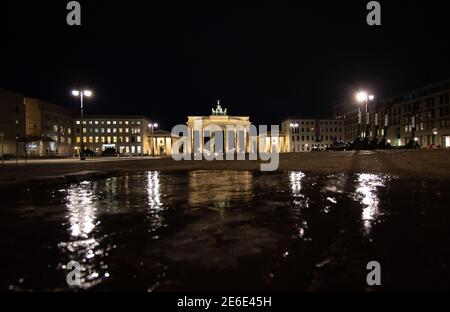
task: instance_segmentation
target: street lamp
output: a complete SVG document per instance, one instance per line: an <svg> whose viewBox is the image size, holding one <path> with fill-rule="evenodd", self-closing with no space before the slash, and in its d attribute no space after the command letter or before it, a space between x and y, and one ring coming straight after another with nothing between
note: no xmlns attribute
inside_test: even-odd
<svg viewBox="0 0 450 312"><path fill-rule="evenodd" d="M365 137L368 137L368 128L369 122L368 103L369 101L373 101L374 99L374 95L370 95L365 91L359 91L356 95L356 100L361 103L365 103L366 122L365 129ZM360 128L361 120L361 110L359 106L359 115L358 122ZM359 135L360 137L360 132Z"/></svg>
<svg viewBox="0 0 450 312"><path fill-rule="evenodd" d="M148 124L148 126L150 129L150 133L153 134L154 128L157 128L158 127L158 123L154 123L152 122ZM154 141L153 143L154 139L152 135L151 140L151 155L154 156Z"/></svg>
<svg viewBox="0 0 450 312"><path fill-rule="evenodd" d="M291 134L296 133L298 133L298 130L295 129L298 129L299 125L298 123L290 123L290 128L294 130L291 130ZM294 141L294 152L296 152L296 145Z"/></svg>
<svg viewBox="0 0 450 312"><path fill-rule="evenodd" d="M80 160L85 160L84 151L84 147L83 118L83 110L84 112L83 99L85 97L91 97L92 95L92 91L88 90L72 90L72 95L78 97L80 97L80 105L81 119L80 124L81 122L81 135L80 156Z"/></svg>

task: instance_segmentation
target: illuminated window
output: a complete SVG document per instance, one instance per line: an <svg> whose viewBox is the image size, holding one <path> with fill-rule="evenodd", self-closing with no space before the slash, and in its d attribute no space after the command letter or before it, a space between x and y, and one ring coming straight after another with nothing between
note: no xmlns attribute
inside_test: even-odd
<svg viewBox="0 0 450 312"><path fill-rule="evenodd" d="M141 136L137 136L137 142L140 143L141 141ZM162 141L161 140L161 142L162 142Z"/></svg>
<svg viewBox="0 0 450 312"><path fill-rule="evenodd" d="M110 144L111 144L111 138L109 135L107 138L107 143Z"/></svg>
<svg viewBox="0 0 450 312"><path fill-rule="evenodd" d="M117 143L117 138L115 135L113 138L113 142L116 143Z"/></svg>
<svg viewBox="0 0 450 312"><path fill-rule="evenodd" d="M111 123L111 121L107 121L107 124L110 125Z"/></svg>
<svg viewBox="0 0 450 312"><path fill-rule="evenodd" d="M93 136L89 137L89 143L93 143L94 142L94 138L92 137Z"/></svg>
<svg viewBox="0 0 450 312"><path fill-rule="evenodd" d="M105 143L105 137L101 137L101 142L104 143Z"/></svg>
<svg viewBox="0 0 450 312"><path fill-rule="evenodd" d="M125 121L125 124L128 125L130 123L127 121Z"/></svg>
<svg viewBox="0 0 450 312"><path fill-rule="evenodd" d="M92 125L94 123L91 121L89 121L89 124Z"/></svg>
<svg viewBox="0 0 450 312"><path fill-rule="evenodd" d="M127 135L125 138L125 142L128 143L129 143L129 138Z"/></svg>
<svg viewBox="0 0 450 312"><path fill-rule="evenodd" d="M125 133L129 133L129 128L125 128Z"/></svg>
<svg viewBox="0 0 450 312"><path fill-rule="evenodd" d="M118 123L115 121L113 121L113 125L116 125Z"/></svg>
<svg viewBox="0 0 450 312"><path fill-rule="evenodd" d="M107 128L107 133L111 133L111 128Z"/></svg>
<svg viewBox="0 0 450 312"><path fill-rule="evenodd" d="M67 139L67 143L70 144L72 143L72 141L71 137L68 137Z"/></svg>
<svg viewBox="0 0 450 312"><path fill-rule="evenodd" d="M70 136L72 133L72 132L71 128L67 128L67 132Z"/></svg>
<svg viewBox="0 0 450 312"><path fill-rule="evenodd" d="M83 137L83 143L86 143L87 142L87 138L85 137Z"/></svg>
<svg viewBox="0 0 450 312"><path fill-rule="evenodd" d="M117 128L113 128L113 133L116 133L117 132Z"/></svg>
<svg viewBox="0 0 450 312"><path fill-rule="evenodd" d="M122 133L123 132L123 128L119 128L119 133Z"/></svg>
<svg viewBox="0 0 450 312"><path fill-rule="evenodd" d="M99 138L97 135L95 138L95 143L99 143Z"/></svg>
<svg viewBox="0 0 450 312"><path fill-rule="evenodd" d="M83 133L86 133L87 129L85 128L83 128Z"/></svg>
<svg viewBox="0 0 450 312"><path fill-rule="evenodd" d="M76 142L79 143L80 143L81 140L80 137L76 137Z"/></svg>
<svg viewBox="0 0 450 312"><path fill-rule="evenodd" d="M78 119L76 122L77 125L80 125L80 121Z"/></svg>
<svg viewBox="0 0 450 312"><path fill-rule="evenodd" d="M136 124L140 125L142 123L139 121L137 121Z"/></svg>
<svg viewBox="0 0 450 312"><path fill-rule="evenodd" d="M104 133L105 132L105 128L101 128L101 133Z"/></svg>
<svg viewBox="0 0 450 312"><path fill-rule="evenodd" d="M97 121L95 121L95 123L97 126L99 122Z"/></svg>

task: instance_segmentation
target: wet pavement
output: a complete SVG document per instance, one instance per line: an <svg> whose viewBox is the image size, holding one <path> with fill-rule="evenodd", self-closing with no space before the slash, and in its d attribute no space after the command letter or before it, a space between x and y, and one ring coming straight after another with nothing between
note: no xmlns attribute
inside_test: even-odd
<svg viewBox="0 0 450 312"><path fill-rule="evenodd" d="M394 176L370 174L316 174L297 171L266 173L247 171L197 171L170 173L151 171L141 174L129 175L42 189L33 188L12 194L2 193L2 206L0 210L0 291L123 290L132 291L242 290L309 291L348 290L450 290L450 194L446 183L400 179ZM378 261L381 265L382 285L374 288L366 285L367 265L368 261ZM69 287L66 282L69 261L79 262L82 267L80 287Z"/></svg>

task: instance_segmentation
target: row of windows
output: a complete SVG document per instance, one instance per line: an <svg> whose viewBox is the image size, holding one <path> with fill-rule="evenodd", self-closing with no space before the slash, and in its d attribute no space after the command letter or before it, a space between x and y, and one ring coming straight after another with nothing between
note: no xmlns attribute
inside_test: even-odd
<svg viewBox="0 0 450 312"><path fill-rule="evenodd" d="M327 136L311 136L311 140L322 141L325 139L326 141L331 140L333 140L333 138L337 139L342 140L342 136L334 136L336 137L325 135ZM305 137L306 137L306 141L308 141L310 140L310 136L305 136L301 136L301 140L304 141L305 141ZM295 141L296 138L298 142L300 140L300 136L292 136L292 141Z"/></svg>
<svg viewBox="0 0 450 312"><path fill-rule="evenodd" d="M88 120L90 121L83 120L83 125L89 124L90 125L94 125L92 124L99 125L97 124L118 125L116 124L121 125L123 124L128 125L128 124L135 125L133 124L140 125L141 123L141 121L123 121L121 120L117 121L115 120L111 121L107 121L101 120L103 121L94 120L96 121ZM77 119L76 124L79 125L81 124L80 120L78 120Z"/></svg>
<svg viewBox="0 0 450 312"><path fill-rule="evenodd" d="M57 143L66 144L64 143L71 144L72 142L72 138L70 137L59 136L53 135L52 137L51 135L51 139Z"/></svg>
<svg viewBox="0 0 450 312"><path fill-rule="evenodd" d="M334 129L334 132L342 132L342 128L320 128L319 131L322 132L333 132ZM301 132L310 132L310 129L312 133L314 130L314 128L301 128ZM292 128L292 133L297 134L295 133L300 133L300 128Z"/></svg>
<svg viewBox="0 0 450 312"><path fill-rule="evenodd" d="M141 133L141 129L139 128L84 128L83 126L83 133L126 133L137 134ZM80 133L80 128L77 128L76 131L77 134Z"/></svg>
<svg viewBox="0 0 450 312"><path fill-rule="evenodd" d="M118 143L116 142L123 143L141 143L142 141L141 136L137 136L136 139L133 135L132 137L127 136L123 137L112 136L106 136L108 137L103 136L99 137L100 136L90 136L88 137L83 137L83 142L85 143L89 142L90 143L109 143L107 144L114 143ZM81 137L77 137L75 142L80 143L81 141Z"/></svg>
<svg viewBox="0 0 450 312"><path fill-rule="evenodd" d="M342 121L320 121L320 125L341 125L342 123ZM301 121L301 124L304 125L314 125L317 123L314 121ZM298 124L294 124L297 126L298 126ZM293 123L292 125L294 125Z"/></svg>

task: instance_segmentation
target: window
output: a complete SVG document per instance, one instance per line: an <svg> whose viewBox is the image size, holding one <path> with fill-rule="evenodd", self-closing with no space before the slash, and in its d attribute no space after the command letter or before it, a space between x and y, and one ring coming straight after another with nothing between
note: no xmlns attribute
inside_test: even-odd
<svg viewBox="0 0 450 312"><path fill-rule="evenodd" d="M107 121L107 125L110 125L111 123L111 121Z"/></svg>
<svg viewBox="0 0 450 312"><path fill-rule="evenodd" d="M76 122L77 125L80 125L80 121L78 119Z"/></svg>
<svg viewBox="0 0 450 312"><path fill-rule="evenodd" d="M79 143L81 142L80 137L76 137L76 142Z"/></svg>
<svg viewBox="0 0 450 312"><path fill-rule="evenodd" d="M141 136L137 136L137 142L140 143L141 143Z"/></svg>

